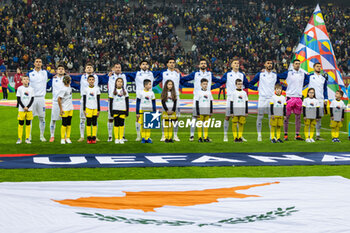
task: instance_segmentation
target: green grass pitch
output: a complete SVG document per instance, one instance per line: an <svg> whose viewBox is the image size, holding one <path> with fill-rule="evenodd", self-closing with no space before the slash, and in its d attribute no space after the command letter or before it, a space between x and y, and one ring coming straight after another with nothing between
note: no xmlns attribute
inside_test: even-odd
<svg viewBox="0 0 350 233"><path fill-rule="evenodd" d="M179 129L179 137L182 141L171 144L160 143L161 130L152 130L151 136L154 144L143 144L134 141L136 137L135 124L135 113L131 112L126 121L126 137L128 141L123 145L111 143L107 143L107 112L101 112L98 122L98 137L102 141L95 145L90 145L76 141L79 137L79 111L74 111L71 137L73 145L60 145L60 120L56 125L55 142L40 143L39 136L38 117L33 120L32 145L22 144L16 146L17 134L17 109L12 107L0 107L1 124L0 129L1 135L0 146L2 153L11 154L21 153L48 154L60 154L67 153L71 154L112 153L140 153L144 152L151 153L186 153L235 152L338 152L350 150L350 143L347 139L347 128L345 123L340 136L342 143L332 143L330 133L328 116L323 118L321 136L327 140L311 144L292 140L282 144L273 144L269 142L268 121L266 116L263 122L263 142L256 142L256 115L252 114L248 117L243 136L249 141L245 143L233 143L231 133L229 132L229 142L223 142L223 129L209 131L209 137L213 139L212 143L189 142L189 129ZM42 181L65 180L98 180L131 179L183 178L226 177L265 177L288 176L314 176L339 175L350 178L350 169L346 166L285 166L279 167L267 166L265 167L195 167L155 168L85 168L63 169L59 168L51 169L0 169L0 182L11 181ZM49 126L51 110L47 108L46 117L46 129L45 136L49 140ZM290 137L294 136L294 125L290 123L289 130ZM224 114L214 114L215 119L224 119ZM181 99L190 99L193 95L182 95ZM10 98L15 100L15 95L10 92ZM79 94L75 93L73 98L79 98ZM103 94L101 98L107 98L107 94ZM52 94L48 94L45 98L50 98ZM252 99L256 99L256 96L248 96ZM303 126L300 132L303 136ZM291 117L291 122L295 121Z"/></svg>

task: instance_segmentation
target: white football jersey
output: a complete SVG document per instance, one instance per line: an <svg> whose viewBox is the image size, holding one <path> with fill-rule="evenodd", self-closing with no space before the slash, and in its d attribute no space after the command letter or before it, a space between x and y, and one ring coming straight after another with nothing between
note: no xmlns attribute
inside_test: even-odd
<svg viewBox="0 0 350 233"><path fill-rule="evenodd" d="M116 81L118 78L122 78L123 79L124 89L127 90L127 79L125 75L126 74L120 73L121 74L116 74L114 73L113 75L109 77L108 84L108 94L109 96L113 95L113 94L115 87Z"/></svg>
<svg viewBox="0 0 350 233"><path fill-rule="evenodd" d="M56 77L52 79L52 94L53 102L57 103L58 95L60 92L62 88L63 90L64 85L63 82L63 78L64 76L61 77L57 76Z"/></svg>
<svg viewBox="0 0 350 233"><path fill-rule="evenodd" d="M167 80L172 80L174 84L175 92L176 90L176 95L179 96L179 90L180 78L180 74L178 72L174 71L166 70L166 71L162 73L163 78L162 83L163 89L165 86L165 84Z"/></svg>
<svg viewBox="0 0 350 233"><path fill-rule="evenodd" d="M246 113L246 101L248 101L248 98L246 92L242 90L235 90L230 97L229 102L230 100L229 105L231 101L233 102L233 115L236 116L244 116Z"/></svg>
<svg viewBox="0 0 350 233"><path fill-rule="evenodd" d="M36 71L35 69L29 72L28 73L29 78L30 82L29 84L34 90L35 96L40 97L44 97L46 94L46 88L48 80L48 71L44 70Z"/></svg>
<svg viewBox="0 0 350 233"><path fill-rule="evenodd" d="M194 82L194 89L193 94L195 95L200 92L202 91L201 82L202 79L204 78L208 80L208 91L211 91L212 79L212 73L209 71L201 72L203 71L199 71L195 73Z"/></svg>
<svg viewBox="0 0 350 233"><path fill-rule="evenodd" d="M165 102L166 106L168 110L172 110L174 106L174 102L175 100L173 99L170 91L168 91L168 96L166 101ZM163 109L164 111L164 108Z"/></svg>
<svg viewBox="0 0 350 233"><path fill-rule="evenodd" d="M152 72L148 70L146 71L141 70L136 73L135 81L136 89L136 95L140 94L143 90L144 92L144 80L149 79L151 82L152 88L153 86L154 77Z"/></svg>
<svg viewBox="0 0 350 233"><path fill-rule="evenodd" d="M81 75L80 86L80 90L81 96L83 96L84 90L85 89L89 87L88 78L89 75L85 73ZM94 86L97 87L98 87L99 79L97 75L95 74L91 74L95 77Z"/></svg>
<svg viewBox="0 0 350 233"><path fill-rule="evenodd" d="M297 70L291 70L293 71L289 71L286 80L288 87L287 85L286 96L289 97L302 97L303 86L304 86L305 73L301 70L295 71Z"/></svg>
<svg viewBox="0 0 350 233"><path fill-rule="evenodd" d="M331 109L332 107L333 113L334 121L340 121L342 120L342 116L343 110L345 110L346 107L343 101L342 100L338 101L335 99L331 102L330 107Z"/></svg>
<svg viewBox="0 0 350 233"><path fill-rule="evenodd" d="M303 100L303 107L305 107L305 117L309 119L316 119L317 115L317 107L319 110L320 104L319 106L319 101L315 98L310 98L308 97Z"/></svg>
<svg viewBox="0 0 350 233"><path fill-rule="evenodd" d="M244 78L244 74L243 73L238 71L238 72L231 71L227 73L226 86L227 94L228 96L233 94L233 92L235 92L237 88L235 83L237 79L241 80L243 83ZM248 88L243 85L243 89Z"/></svg>
<svg viewBox="0 0 350 233"><path fill-rule="evenodd" d="M27 107L31 100L34 95L34 89L30 86L26 87L22 85L17 90L16 96L19 97L20 97L21 101L25 107ZM19 105L18 109L21 113L22 112L25 110L20 106L22 105ZM33 105L28 109L28 111L32 111Z"/></svg>
<svg viewBox="0 0 350 233"><path fill-rule="evenodd" d="M116 90L117 94L115 96L113 92L111 93L113 94L108 96L111 98L113 98L113 104L112 109L114 110L125 111L127 110L126 101L126 97L129 97L127 90L125 88L125 96L122 88Z"/></svg>
<svg viewBox="0 0 350 233"><path fill-rule="evenodd" d="M210 89L209 91L208 89L204 91L205 90L200 89L200 90L196 92L195 96L194 97L195 103L196 105L198 100L199 106L199 114L202 115L209 115L210 113L210 104L213 99Z"/></svg>
<svg viewBox="0 0 350 233"><path fill-rule="evenodd" d="M62 109L63 111L67 111L74 110L73 104L72 101L72 89L71 87L63 86L57 96L61 98L62 98Z"/></svg>
<svg viewBox="0 0 350 233"><path fill-rule="evenodd" d="M273 72L269 72L265 71L260 73L259 82L258 86L259 98L263 98L267 99L271 98L274 94L274 88L277 81L277 74Z"/></svg>
<svg viewBox="0 0 350 233"><path fill-rule="evenodd" d="M140 110L147 111L153 111L152 99L153 100L155 99L155 95L153 91L151 90L147 91L143 90L137 94L137 98L140 99Z"/></svg>
<svg viewBox="0 0 350 233"><path fill-rule="evenodd" d="M88 86L88 87L84 89L83 95L86 95L86 108L92 109L96 109L98 108L97 99L97 95L100 95L100 88L95 86L91 88L91 87Z"/></svg>
<svg viewBox="0 0 350 233"><path fill-rule="evenodd" d="M286 104L286 100L285 96L281 95L280 96L274 95L273 96L271 100L270 104L273 104L273 115L276 116L284 116L284 107Z"/></svg>
<svg viewBox="0 0 350 233"><path fill-rule="evenodd" d="M318 100L322 100L327 99L324 95L324 88L325 82L327 82L325 78L321 75L314 74L310 76L309 84L308 87L310 88L314 88L315 90L315 95Z"/></svg>

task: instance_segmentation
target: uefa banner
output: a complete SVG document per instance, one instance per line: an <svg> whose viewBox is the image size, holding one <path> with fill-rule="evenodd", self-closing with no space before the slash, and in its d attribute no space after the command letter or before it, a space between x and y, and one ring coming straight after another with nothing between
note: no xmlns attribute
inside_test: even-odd
<svg viewBox="0 0 350 233"><path fill-rule="evenodd" d="M350 180L335 176L329 177L258 178L238 178L150 180L95 181L55 182L36 182L0 183L0 226L1 232L126 232L175 232L278 232L347 232L350 228Z"/></svg>

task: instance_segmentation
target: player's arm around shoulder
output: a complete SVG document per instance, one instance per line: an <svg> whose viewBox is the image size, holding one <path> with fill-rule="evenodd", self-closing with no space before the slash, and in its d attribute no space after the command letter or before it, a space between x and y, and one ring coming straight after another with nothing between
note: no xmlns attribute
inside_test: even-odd
<svg viewBox="0 0 350 233"><path fill-rule="evenodd" d="M190 81L194 79L195 75L196 72L193 72L189 74L189 75L181 77L180 82L181 85L184 85L184 83L187 83L185 82Z"/></svg>
<svg viewBox="0 0 350 233"><path fill-rule="evenodd" d="M258 87L254 85L258 82L259 82L260 78L261 71L260 73L259 71L249 83L248 86L249 89L257 91L258 89Z"/></svg>
<svg viewBox="0 0 350 233"><path fill-rule="evenodd" d="M125 72L123 73L125 76L127 80L127 82L130 82L135 81L136 76L138 71L134 72Z"/></svg>

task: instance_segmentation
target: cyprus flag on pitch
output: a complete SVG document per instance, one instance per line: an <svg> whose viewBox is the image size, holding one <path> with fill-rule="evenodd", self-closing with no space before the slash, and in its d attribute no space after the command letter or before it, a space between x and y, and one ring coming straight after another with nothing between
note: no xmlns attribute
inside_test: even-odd
<svg viewBox="0 0 350 233"><path fill-rule="evenodd" d="M201 179L147 180L101 181L69 182L46 182L0 183L0 226L1 232L127 232L211 232L343 232L347 232L350 228L350 180L340 177L295 177L293 178L235 178Z"/></svg>

